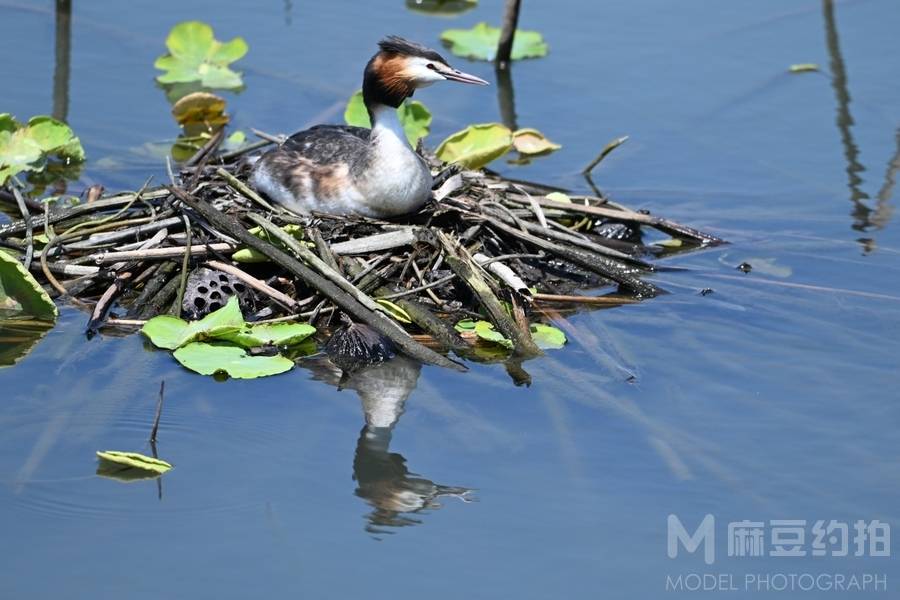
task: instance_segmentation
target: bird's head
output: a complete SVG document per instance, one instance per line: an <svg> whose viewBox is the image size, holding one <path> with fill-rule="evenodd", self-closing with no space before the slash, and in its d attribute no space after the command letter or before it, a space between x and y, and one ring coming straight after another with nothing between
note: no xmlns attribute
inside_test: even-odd
<svg viewBox="0 0 900 600"><path fill-rule="evenodd" d="M436 51L397 36L389 36L379 42L379 50L367 64L364 75L363 91L364 99L367 105L382 104L396 108L417 89L428 86L438 81L449 81L488 86L488 82L478 77L455 69Z"/></svg>

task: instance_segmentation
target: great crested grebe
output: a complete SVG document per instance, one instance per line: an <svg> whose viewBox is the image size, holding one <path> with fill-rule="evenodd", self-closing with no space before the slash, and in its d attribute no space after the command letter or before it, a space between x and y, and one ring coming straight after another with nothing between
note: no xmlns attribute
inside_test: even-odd
<svg viewBox="0 0 900 600"><path fill-rule="evenodd" d="M253 167L250 180L255 188L286 208L297 213L357 214L372 217L391 217L415 211L429 199L433 176L425 162L409 145L396 110L417 89L445 80L471 84L488 85L484 79L453 69L438 52L396 36L390 36L379 42L379 51L366 64L363 82L363 97L373 129L340 125L319 125L294 134L278 147L263 155Z"/></svg>

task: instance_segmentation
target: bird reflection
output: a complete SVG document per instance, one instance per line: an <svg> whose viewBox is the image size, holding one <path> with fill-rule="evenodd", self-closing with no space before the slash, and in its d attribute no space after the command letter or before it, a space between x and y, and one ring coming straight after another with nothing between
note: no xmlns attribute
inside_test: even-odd
<svg viewBox="0 0 900 600"><path fill-rule="evenodd" d="M416 386L421 368L418 362L403 356L397 356L387 361L347 374L325 359L307 365L314 371L314 377L343 389L352 389L359 395L366 420L358 438L353 464L353 477L357 484L355 494L374 508L367 516L366 530L375 535L392 533L392 529L423 523L418 515L441 507L440 497L456 497L466 502L470 501L471 489L441 485L410 471L405 457L389 449L394 426L404 411L404 404Z"/></svg>

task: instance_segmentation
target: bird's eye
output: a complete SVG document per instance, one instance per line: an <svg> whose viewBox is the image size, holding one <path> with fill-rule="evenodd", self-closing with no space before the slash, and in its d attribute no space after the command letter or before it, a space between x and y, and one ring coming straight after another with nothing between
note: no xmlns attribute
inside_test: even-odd
<svg viewBox="0 0 900 600"><path fill-rule="evenodd" d="M429 63L425 66L429 69L434 71L435 69L436 71L436 67L433 63Z"/></svg>

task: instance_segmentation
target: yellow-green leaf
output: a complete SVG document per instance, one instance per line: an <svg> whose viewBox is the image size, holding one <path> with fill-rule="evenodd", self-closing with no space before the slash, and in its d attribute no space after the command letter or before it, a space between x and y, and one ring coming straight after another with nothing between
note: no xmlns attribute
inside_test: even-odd
<svg viewBox="0 0 900 600"><path fill-rule="evenodd" d="M466 168L477 169L500 157L512 148L513 140L511 130L499 123L474 124L451 135L440 144L436 151L437 157L445 162L460 164Z"/></svg>
<svg viewBox="0 0 900 600"><path fill-rule="evenodd" d="M522 154L532 156L545 155L553 152L562 146L551 141L536 129L530 128L524 128L518 130L513 133L513 144L516 150Z"/></svg>
<svg viewBox="0 0 900 600"><path fill-rule="evenodd" d="M112 463L115 467L113 468L127 469L131 468L161 474L165 473L173 468L171 464L165 461L137 453L107 450L109 451L97 451L96 455L101 462Z"/></svg>
<svg viewBox="0 0 900 600"><path fill-rule="evenodd" d="M408 313L402 308L396 304L386 299L376 299L376 302L384 308L387 314L399 322L406 324L411 324L412 320Z"/></svg>
<svg viewBox="0 0 900 600"><path fill-rule="evenodd" d="M793 73L816 72L820 69L819 65L814 63L802 63L800 64L794 64L789 67L789 72Z"/></svg>
<svg viewBox="0 0 900 600"><path fill-rule="evenodd" d="M58 314L57 307L44 290L20 262L5 252L0 252L0 319L13 317L17 318L28 317L41 321L54 322Z"/></svg>
<svg viewBox="0 0 900 600"><path fill-rule="evenodd" d="M241 313L237 296L232 296L223 307L207 315L201 320L188 322L176 317L168 315L160 315L151 319L145 323L141 330L157 347L174 350L194 341L200 340L213 339L240 331L245 327L245 322Z"/></svg>

